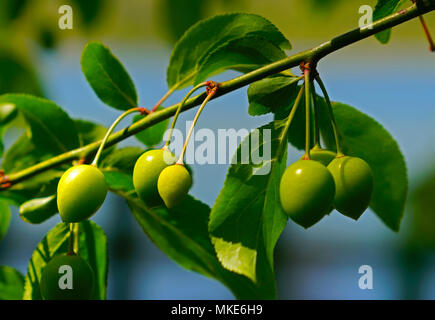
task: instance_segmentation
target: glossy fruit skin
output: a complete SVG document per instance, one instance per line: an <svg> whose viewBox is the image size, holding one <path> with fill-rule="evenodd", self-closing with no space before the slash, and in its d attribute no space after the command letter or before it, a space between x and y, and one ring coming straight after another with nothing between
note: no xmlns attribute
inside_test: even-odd
<svg viewBox="0 0 435 320"><path fill-rule="evenodd" d="M174 155L168 150L157 149L147 151L140 156L136 162L133 173L133 183L137 194L143 201L150 205L162 204L162 200L159 195L157 188L157 184L160 173L167 167L175 163L176 159Z"/></svg>
<svg viewBox="0 0 435 320"><path fill-rule="evenodd" d="M62 254L52 258L44 268L42 272L40 284L40 289L42 297L46 300L87 300L92 297L94 282L94 274L90 266L84 259L77 255L68 255ZM59 280L66 274L64 270L59 270L60 267L65 265L71 267L72 275L72 289L65 288L61 289L59 286Z"/></svg>
<svg viewBox="0 0 435 320"><path fill-rule="evenodd" d="M367 208L371 199L373 191L373 174L369 165L362 159L355 157L344 156L335 159L328 165L328 169L331 173L334 179L336 187L336 191L334 199L334 206L336 210L345 215L356 220L358 219Z"/></svg>
<svg viewBox="0 0 435 320"><path fill-rule="evenodd" d="M333 203L335 188L332 176L325 166L316 161L310 160L298 160L286 169L281 179L280 186L280 198L283 209L292 220L305 228L308 228L321 220L324 215L328 213Z"/></svg>
<svg viewBox="0 0 435 320"><path fill-rule="evenodd" d="M333 152L319 147L313 147L310 151L310 159L313 160L317 161L324 165L326 168L331 161L335 159L336 155L337 154Z"/></svg>
<svg viewBox="0 0 435 320"><path fill-rule="evenodd" d="M192 178L190 174L184 165L179 164L175 164L164 169L161 173L158 180L158 191L165 204L169 209L181 203L187 195L190 188L192 184Z"/></svg>
<svg viewBox="0 0 435 320"><path fill-rule="evenodd" d="M107 194L108 189L104 175L99 169L91 165L79 165L70 168L63 174L59 182L57 192L57 203L60 215L63 221L68 223L75 222L79 222L89 218L98 210L103 203Z"/></svg>

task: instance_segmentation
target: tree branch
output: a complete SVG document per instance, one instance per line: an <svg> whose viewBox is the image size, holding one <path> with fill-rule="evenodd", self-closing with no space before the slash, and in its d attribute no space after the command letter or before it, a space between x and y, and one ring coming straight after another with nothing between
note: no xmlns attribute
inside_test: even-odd
<svg viewBox="0 0 435 320"><path fill-rule="evenodd" d="M213 99L238 89L249 84L269 76L299 65L302 62L311 62L315 65L318 61L329 54L373 35L387 29L401 24L431 11L435 10L435 0L422 0L409 7L375 22L370 27L358 28L334 38L316 47L301 52L265 66L230 80L221 83L218 91ZM60 165L86 156L90 156L94 154L100 145L100 140L88 145L59 155L30 167L16 173L10 174L7 178L8 186L18 183L47 170L54 168ZM106 148L111 146L125 139L174 115L179 104L176 104L163 110L152 113L141 120L124 129L112 134L109 138L106 144ZM185 111L198 105L206 98L206 93L203 93L187 100L182 111Z"/></svg>

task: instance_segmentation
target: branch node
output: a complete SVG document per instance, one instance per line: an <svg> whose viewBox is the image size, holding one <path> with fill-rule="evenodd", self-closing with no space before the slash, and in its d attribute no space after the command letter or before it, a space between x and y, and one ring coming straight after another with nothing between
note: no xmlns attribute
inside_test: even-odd
<svg viewBox="0 0 435 320"><path fill-rule="evenodd" d="M147 115L151 113L151 111L150 111L146 108L142 107L138 107L138 111L139 111L141 115Z"/></svg>
<svg viewBox="0 0 435 320"><path fill-rule="evenodd" d="M5 189L9 188L12 184L8 176L6 174L5 176L4 170L0 170L0 189Z"/></svg>
<svg viewBox="0 0 435 320"><path fill-rule="evenodd" d="M219 87L220 85L221 84L214 81L209 80L209 81L206 82L207 88L206 86L206 91L207 95L214 95Z"/></svg>

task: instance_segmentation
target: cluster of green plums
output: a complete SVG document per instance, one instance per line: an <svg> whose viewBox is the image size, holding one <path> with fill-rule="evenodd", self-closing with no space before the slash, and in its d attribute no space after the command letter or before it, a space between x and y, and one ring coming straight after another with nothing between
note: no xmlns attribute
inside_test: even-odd
<svg viewBox="0 0 435 320"><path fill-rule="evenodd" d="M169 209L181 203L187 194L192 184L191 175L184 165L176 163L175 155L166 149L148 150L139 157L135 165L133 175L133 181L136 192L141 199L150 206L165 204ZM59 182L57 192L57 204L59 213L64 223L76 223L90 218L102 205L106 197L108 189L104 175L98 168L92 165L81 164L70 168L63 174ZM93 283L93 271L84 259L77 255L72 254L68 255L59 255L50 260L44 269L41 278L40 286L42 297L46 299L89 299L92 293ZM59 282L62 276L58 270L63 266L70 266L73 276L73 289L62 289Z"/></svg>
<svg viewBox="0 0 435 320"><path fill-rule="evenodd" d="M313 226L325 216L335 209L344 215L357 220L367 208L371 199L373 191L373 174L371 168L363 159L336 154L330 151L316 147L310 150L310 159L303 158L290 165L285 171L280 181L280 198L282 207L289 217L298 224L306 228Z"/></svg>
<svg viewBox="0 0 435 320"><path fill-rule="evenodd" d="M136 192L140 198L149 205L165 204L168 208L172 208L182 202L189 190L192 184L192 179L190 173L183 164L178 164L174 155L167 149L149 150L140 156L135 165L133 175L133 181ZM100 207L103 203L106 197L108 189L103 173L96 166L82 164L70 168L63 174L58 184L57 197L57 202L59 213L63 221L67 223L79 222L90 218Z"/></svg>

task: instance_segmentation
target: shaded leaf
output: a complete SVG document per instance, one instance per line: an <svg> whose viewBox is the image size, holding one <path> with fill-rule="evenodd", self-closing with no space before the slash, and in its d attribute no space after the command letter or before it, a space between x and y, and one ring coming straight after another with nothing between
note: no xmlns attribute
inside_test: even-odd
<svg viewBox="0 0 435 320"><path fill-rule="evenodd" d="M106 135L107 128L98 124L89 121L78 119L73 119L79 136L80 146L84 146L86 145L102 139Z"/></svg>
<svg viewBox="0 0 435 320"><path fill-rule="evenodd" d="M160 122L136 134L135 137L146 146L151 147L155 146L161 143L165 132L168 127L169 123L169 119ZM144 117L140 115L133 116L133 123L138 121ZM165 108L160 107L156 110L161 110Z"/></svg>
<svg viewBox="0 0 435 320"><path fill-rule="evenodd" d="M2 240L6 234L10 225L11 215L8 203L9 202L5 200L1 200L0 203L0 240ZM1 291L0 289L0 293L1 295Z"/></svg>
<svg viewBox="0 0 435 320"><path fill-rule="evenodd" d="M15 105L26 120L30 128L32 143L39 149L56 154L62 153L78 147L79 143L78 135L74 123L67 113L53 102L48 100L29 95L13 94L0 95L0 106L10 104Z"/></svg>
<svg viewBox="0 0 435 320"><path fill-rule="evenodd" d="M210 76L230 69L242 72L248 72L275 61L285 58L286 54L277 46L263 38L258 36L248 36L243 38L234 40L227 42L216 49L208 55L198 68L198 73L193 84L198 84L206 80Z"/></svg>
<svg viewBox="0 0 435 320"><path fill-rule="evenodd" d="M134 188L132 176L133 175L122 172L114 170L106 169L104 169L103 172L107 184L110 190L120 190L125 192L129 192L134 191Z"/></svg>
<svg viewBox="0 0 435 320"><path fill-rule="evenodd" d="M186 197L185 201L174 209L169 210L163 207L149 208L140 200L132 196L122 192L116 192L126 200L136 220L154 244L172 259L185 268L219 280L231 290L238 299L260 299L270 297L267 292L264 292L255 287L249 279L224 269L218 261L209 237L207 226L210 210L208 206L189 196Z"/></svg>
<svg viewBox="0 0 435 320"><path fill-rule="evenodd" d="M35 71L28 65L19 59L16 53L7 51L0 51L0 94L9 93L25 93L42 96L42 89Z"/></svg>
<svg viewBox="0 0 435 320"><path fill-rule="evenodd" d="M39 148L35 147L31 140L28 138L27 134L23 134L8 150L5 155L2 165L3 170L8 174L20 171L42 161L49 159L52 155ZM54 169L48 170L43 172L15 185L10 189L0 192L0 197L14 194L20 198L19 204L33 198L45 187L58 179L62 174L64 172L65 166L61 166Z"/></svg>
<svg viewBox="0 0 435 320"><path fill-rule="evenodd" d="M99 98L105 103L110 106L120 110L125 110L137 106L138 100L136 90L132 80L126 70L121 63L106 46L99 42L90 42L84 47L81 59L82 70L87 80Z"/></svg>
<svg viewBox="0 0 435 320"><path fill-rule="evenodd" d="M21 300L23 295L24 282L24 278L22 274L14 268L7 266L0 266L0 300Z"/></svg>
<svg viewBox="0 0 435 320"><path fill-rule="evenodd" d="M300 88L297 84L299 80L299 77L294 77L282 75L270 77L252 83L248 88L249 114L255 116L266 114L272 112L276 121L286 118L294 104L295 100ZM289 129L288 140L292 145L301 150L305 148L305 114L304 107L299 106L291 125Z"/></svg>
<svg viewBox="0 0 435 320"><path fill-rule="evenodd" d="M373 21L379 20L387 16L392 14L399 9L399 7L408 0L378 0L375 8L373 14ZM391 35L391 28L375 34L375 37L380 43L385 44L389 42Z"/></svg>
<svg viewBox="0 0 435 320"><path fill-rule="evenodd" d="M362 158L369 164L373 171L374 177L374 188L373 195L370 206L379 218L390 228L395 231L399 230L401 220L403 216L408 190L408 181L406 165L402 154L397 143L390 134L377 121L352 107L341 103L333 103L333 110L340 133L339 136L342 146L342 150L345 154ZM319 108L319 115L322 133L325 143L331 150L335 150L335 143L333 138L332 131L328 116L325 112L326 108Z"/></svg>
<svg viewBox="0 0 435 320"><path fill-rule="evenodd" d="M39 284L42 272L46 264L56 255L66 253L68 248L68 242L70 231L66 224L61 223L57 225L47 233L43 240L39 243L30 260L27 273L25 277L25 282L23 300L42 300ZM94 272L95 278L95 285L92 299L105 299L106 293L108 265L107 254L107 240L103 230L92 221L84 221L79 223L79 246L78 251L80 256L86 260L90 265Z"/></svg>
<svg viewBox="0 0 435 320"><path fill-rule="evenodd" d="M417 244L424 248L433 250L435 246L435 172L432 168L430 173L424 176L422 180L418 182L416 188L412 191L411 202L411 239L412 243Z"/></svg>
<svg viewBox="0 0 435 320"><path fill-rule="evenodd" d="M205 61L209 54L224 44L232 40L244 38L248 36L260 36L281 49L290 49L290 43L276 27L266 19L258 15L242 13L229 14L219 15L199 22L192 26L180 39L175 46L171 56L167 72L167 81L170 88L175 88L180 89L192 83L197 75L199 66Z"/></svg>
<svg viewBox="0 0 435 320"><path fill-rule="evenodd" d="M45 221L50 218L58 212L56 194L41 198L37 198L29 200L22 204L19 209L20 217L26 222L33 224L39 224Z"/></svg>
<svg viewBox="0 0 435 320"><path fill-rule="evenodd" d="M124 147L114 151L104 159L101 163L101 167L104 170L116 170L132 174L136 161L144 151L140 148L136 147Z"/></svg>

